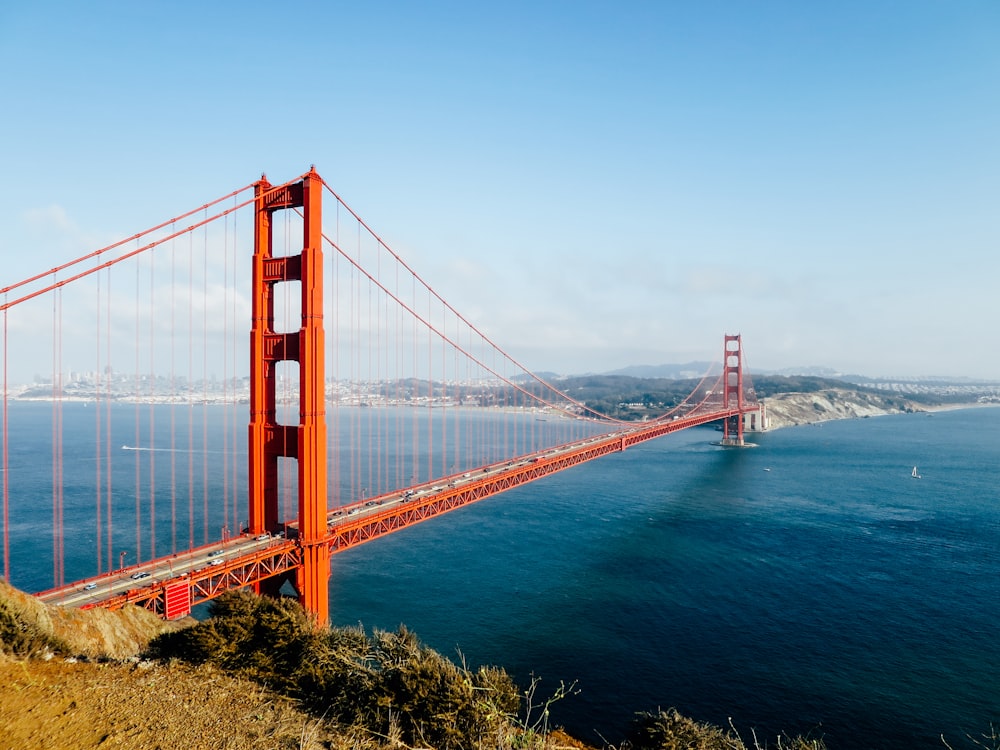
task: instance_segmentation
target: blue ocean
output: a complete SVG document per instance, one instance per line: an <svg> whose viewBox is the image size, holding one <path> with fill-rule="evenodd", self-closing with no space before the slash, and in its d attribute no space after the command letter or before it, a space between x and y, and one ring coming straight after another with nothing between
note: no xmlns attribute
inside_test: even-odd
<svg viewBox="0 0 1000 750"><path fill-rule="evenodd" d="M502 664L524 684L539 676L538 696L553 695L562 682L579 692L552 705L552 719L584 740L620 742L633 713L673 706L688 716L765 738L773 747L779 732L823 737L830 748L917 749L967 746L1000 720L1000 409L971 409L823 423L752 435L757 448L721 449L711 428L682 432L576 468L334 558L331 598L334 623L388 629L404 623L432 647L468 662Z"/></svg>
<svg viewBox="0 0 1000 750"><path fill-rule="evenodd" d="M757 447L725 450L711 427L688 430L585 464L333 557L330 617L335 624L392 630L404 623L428 645L470 665L501 664L524 686L535 676L540 700L571 684L572 694L551 706L551 721L587 741L619 743L634 713L672 707L700 721L729 726L774 745L780 732L823 737L831 750L943 748L942 736L956 749L1000 724L1000 650L996 646L1000 609L1000 409L983 408L832 422L750 435ZM94 459L75 455L74 435L93 435L93 414L78 404L63 408L67 580L94 573ZM31 485L39 510L25 509L24 494L12 499L9 524L12 583L31 591L51 585L51 476L40 474ZM219 536L220 525L235 526L244 502L245 469L234 464L207 489L213 498L225 496L226 513L197 528L183 528L189 502L162 490L156 497L158 552ZM50 405L11 404L12 463L33 452L51 453ZM137 443L170 424L166 407L145 408L140 426L132 408L113 415L123 431L110 444ZM129 509L134 498L122 495L110 558L138 546ZM226 453L238 453L246 422L227 414L225 445L208 445L210 468ZM164 451L181 477L192 473L188 457Z"/></svg>

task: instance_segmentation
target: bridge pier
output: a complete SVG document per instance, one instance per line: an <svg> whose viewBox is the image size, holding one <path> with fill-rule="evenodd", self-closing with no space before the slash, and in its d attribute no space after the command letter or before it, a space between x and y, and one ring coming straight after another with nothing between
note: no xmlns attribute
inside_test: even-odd
<svg viewBox="0 0 1000 750"><path fill-rule="evenodd" d="M719 444L725 447L744 447L746 444L744 439L743 418L743 414L738 414L724 419L723 437Z"/></svg>

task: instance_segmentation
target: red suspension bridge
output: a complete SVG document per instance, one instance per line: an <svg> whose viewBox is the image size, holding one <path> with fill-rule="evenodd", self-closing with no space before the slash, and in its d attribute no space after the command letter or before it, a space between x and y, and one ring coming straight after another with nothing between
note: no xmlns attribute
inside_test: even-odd
<svg viewBox="0 0 1000 750"><path fill-rule="evenodd" d="M744 426L761 428L761 412L747 374L739 335L725 336L722 363L673 408L640 423L610 419L532 374L447 303L312 171L280 186L263 179L148 230L2 289L2 428L3 574L10 583L67 606L116 608L135 602L171 619L233 587L250 587L273 596L291 588L320 622L327 622L330 555L570 467L682 429L721 421L723 445L743 445Z"/></svg>

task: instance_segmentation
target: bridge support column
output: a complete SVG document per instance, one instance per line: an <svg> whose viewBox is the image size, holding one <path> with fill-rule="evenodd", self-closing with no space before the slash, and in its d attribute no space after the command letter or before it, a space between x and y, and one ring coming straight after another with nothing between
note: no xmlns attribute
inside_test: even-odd
<svg viewBox="0 0 1000 750"><path fill-rule="evenodd" d="M298 524L297 537L302 549L302 567L297 573L300 600L321 625L328 621L329 554L323 542L326 532L327 492L327 439L325 385L325 342L323 324L322 179L313 169L299 182L275 188L263 177L255 186L256 207L250 366L249 483L249 533L277 533L282 527L278 509L278 466L280 457L297 459ZM281 361L299 362L299 424L278 424L276 406L276 364ZM303 245L301 254L274 257L271 219L277 210L303 208ZM279 333L274 330L274 289L277 284L298 281L301 294L301 326L297 332ZM266 582L257 589L274 593Z"/></svg>
<svg viewBox="0 0 1000 750"><path fill-rule="evenodd" d="M737 409L736 414L723 420L723 434L722 445L729 446L744 446L743 393L743 377L741 347L741 335L725 335L723 369L723 383L724 409Z"/></svg>
<svg viewBox="0 0 1000 750"><path fill-rule="evenodd" d="M297 588L299 595L299 600L306 610L315 615L318 623L324 625L328 623L329 603L329 589L330 551L324 542L308 544L303 544L303 566L297 573Z"/></svg>

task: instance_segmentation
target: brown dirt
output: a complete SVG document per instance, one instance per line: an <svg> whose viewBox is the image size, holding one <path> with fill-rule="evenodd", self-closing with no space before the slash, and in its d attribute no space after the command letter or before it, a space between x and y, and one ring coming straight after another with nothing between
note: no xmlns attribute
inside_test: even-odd
<svg viewBox="0 0 1000 750"><path fill-rule="evenodd" d="M161 620L153 613L135 606L129 606L114 612L99 608L88 610L46 604L0 580L0 604L24 623L55 639L66 652L95 659L125 659L142 651L153 637L164 631L178 627L180 623L168 623Z"/></svg>
<svg viewBox="0 0 1000 750"><path fill-rule="evenodd" d="M390 745L375 738L342 733L297 709L292 701L279 697L252 683L230 677L213 668L148 662L116 663L67 662L57 657L49 660L19 660L0 655L0 750L79 750L125 748L132 750L279 750L348 750L376 750ZM558 730L549 735L549 750L593 750Z"/></svg>
<svg viewBox="0 0 1000 750"><path fill-rule="evenodd" d="M60 659L23 661L0 657L0 749L13 750L40 748L86 750L90 748L125 748L144 750L175 748L250 749L328 747L331 739L325 726L296 709L290 701L272 696L258 686L223 675L214 669L140 662L129 664L66 663Z"/></svg>

